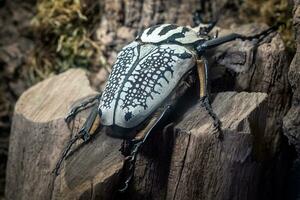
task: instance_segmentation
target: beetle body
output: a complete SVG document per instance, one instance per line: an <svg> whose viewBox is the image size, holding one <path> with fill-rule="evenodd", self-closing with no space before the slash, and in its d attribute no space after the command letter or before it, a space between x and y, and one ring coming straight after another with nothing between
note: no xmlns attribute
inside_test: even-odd
<svg viewBox="0 0 300 200"><path fill-rule="evenodd" d="M195 66L198 55L194 47L207 39L207 35L200 36L193 30L189 28L170 24L164 24L148 28L143 32L132 42L121 50L113 67L106 86L100 99L99 112L102 124L118 130L111 132L113 136L121 138L129 138L129 132L121 131L121 129L126 130L134 128L138 126L150 116L153 112L159 108L175 89L184 76L188 72Z"/></svg>
<svg viewBox="0 0 300 200"><path fill-rule="evenodd" d="M66 119L74 118L77 112L91 103L97 100L97 107L92 110L85 123L77 135L70 140L56 166L54 170L56 175L63 160L67 155L74 143L81 138L86 142L96 130L98 126L111 128L110 135L112 136L124 139L129 143L129 151L122 150L123 155L127 157L124 162L125 171L129 172L124 182L124 187L119 191L125 191L133 175L136 156L141 146L145 142L152 130L165 115L172 105L176 104L178 97L182 96L188 87L186 83L192 71L196 68L199 80L200 98L202 104L206 109L214 121L214 126L217 130L219 137L222 137L221 130L221 122L214 113L208 100L207 87L208 71L208 67L205 56L205 51L209 49L236 39L249 40L255 39L260 40L277 29L279 25L274 26L258 34L251 36L245 36L234 33L218 38L212 38L207 35L216 23L204 25L200 25L197 32L190 28L169 24L164 24L151 27L139 34L135 40L126 46L119 52L118 56L103 92L73 108Z"/></svg>

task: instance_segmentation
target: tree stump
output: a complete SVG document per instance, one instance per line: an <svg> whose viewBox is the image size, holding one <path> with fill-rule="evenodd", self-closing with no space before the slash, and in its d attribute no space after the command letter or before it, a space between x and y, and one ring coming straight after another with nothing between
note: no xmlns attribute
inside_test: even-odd
<svg viewBox="0 0 300 200"><path fill-rule="evenodd" d="M110 190L109 185L101 186L104 182L113 182L113 175L122 167L122 158L118 150L121 144L120 140L109 138L104 134L99 133L89 144L84 147L85 154L81 152L83 149L79 148L73 153L77 155L66 160L65 169L62 169L63 179L59 175L56 179L52 171L66 143L78 130L85 120L86 112L79 115L78 118L70 130L63 120L70 107L74 102L95 93L91 88L85 72L81 70L70 70L62 75L53 77L34 86L23 94L16 105L12 127L9 153L11 154L8 161L6 195L7 199L73 199L83 195L89 196L93 185L103 191L102 195L107 195L106 190Z"/></svg>
<svg viewBox="0 0 300 200"><path fill-rule="evenodd" d="M46 80L31 88L22 95L15 108L10 143L7 177L6 195L7 199L178 199L272 199L280 199L284 193L282 186L286 181L285 173L278 174L279 171L287 171L291 158L284 156L289 153L281 136L282 118L286 111L289 98L287 79L287 65L282 61L286 58L282 41L278 35L269 37L255 50L250 43L238 41L226 47L235 47L232 54L226 54L228 48L218 47L210 63L217 65L223 65L233 68L239 65L245 69L243 73L233 77L226 90L245 90L249 92L222 92L219 86L226 84L226 70L215 72L213 81L219 85L213 85L212 91L218 92L213 101L213 108L222 121L224 136L224 140L217 139L209 116L198 102L185 111L184 115L165 127L155 131L144 146L137 160L134 179L127 193L123 194L115 193L118 188L123 158L119 150L122 141L106 136L105 132L98 133L86 144L78 142L62 166L61 174L56 178L51 173L66 142L79 130L87 116L88 110L80 114L69 129L64 122L64 117L70 107L79 100L95 93L91 88L87 77L82 70L72 70ZM248 25L248 32L258 32Z"/></svg>

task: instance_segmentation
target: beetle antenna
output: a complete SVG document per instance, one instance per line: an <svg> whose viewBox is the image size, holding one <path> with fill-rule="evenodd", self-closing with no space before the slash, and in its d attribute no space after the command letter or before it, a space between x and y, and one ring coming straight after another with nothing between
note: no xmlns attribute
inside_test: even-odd
<svg viewBox="0 0 300 200"><path fill-rule="evenodd" d="M283 23L279 23L265 30L260 33L250 36L241 35L241 34L234 33L221 37L214 39L209 40L201 44L197 47L198 54L202 54L205 50L213 48L225 43L238 39L245 40L250 40L257 39L260 41L271 33L277 30Z"/></svg>

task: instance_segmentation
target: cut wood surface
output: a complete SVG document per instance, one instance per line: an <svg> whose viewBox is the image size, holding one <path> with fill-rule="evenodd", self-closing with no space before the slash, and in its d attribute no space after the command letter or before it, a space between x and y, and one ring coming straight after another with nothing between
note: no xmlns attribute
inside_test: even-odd
<svg viewBox="0 0 300 200"><path fill-rule="evenodd" d="M198 102L185 112L183 116L160 130L156 130L146 143L138 157L133 181L127 193L121 195L115 192L119 184L123 158L119 151L122 141L109 137L103 131L97 134L87 144L78 143L62 166L61 173L57 178L51 173L66 143L81 127L87 115L88 110L79 114L70 128L64 123L64 118L70 107L86 97L96 93L91 87L84 70L70 70L62 74L48 79L27 90L21 97L16 106L13 121L7 172L6 199L170 199L217 199L281 199L283 191L279 190L285 182L286 175L278 171L286 171L289 160L284 157L287 152L281 147L287 144L281 138L282 118L286 111L289 97L286 72L288 67L283 61L286 55L282 41L278 35L272 35L265 40L254 52L251 45L241 41L234 42L234 55L244 55L231 57L226 52L230 46L218 48L211 62L215 65L223 65L233 68L240 64L246 70L236 77L231 77L231 84L226 82L226 70L217 71L213 80L213 91L218 92L213 101L213 109L222 121L224 140L217 139L215 130L206 111ZM249 92L221 92L224 84L227 90L247 91ZM243 28L249 32L257 30L247 27Z"/></svg>

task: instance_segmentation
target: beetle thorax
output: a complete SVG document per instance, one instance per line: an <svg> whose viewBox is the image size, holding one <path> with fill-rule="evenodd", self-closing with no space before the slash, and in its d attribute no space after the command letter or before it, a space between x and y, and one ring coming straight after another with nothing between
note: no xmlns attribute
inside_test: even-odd
<svg viewBox="0 0 300 200"><path fill-rule="evenodd" d="M163 44L182 44L180 45L192 44L198 41L205 40L205 36L201 36L196 32L192 29L187 27L175 25L173 24L160 24L162 25L157 25L146 29L140 34L137 36L137 40L139 40L144 43Z"/></svg>

